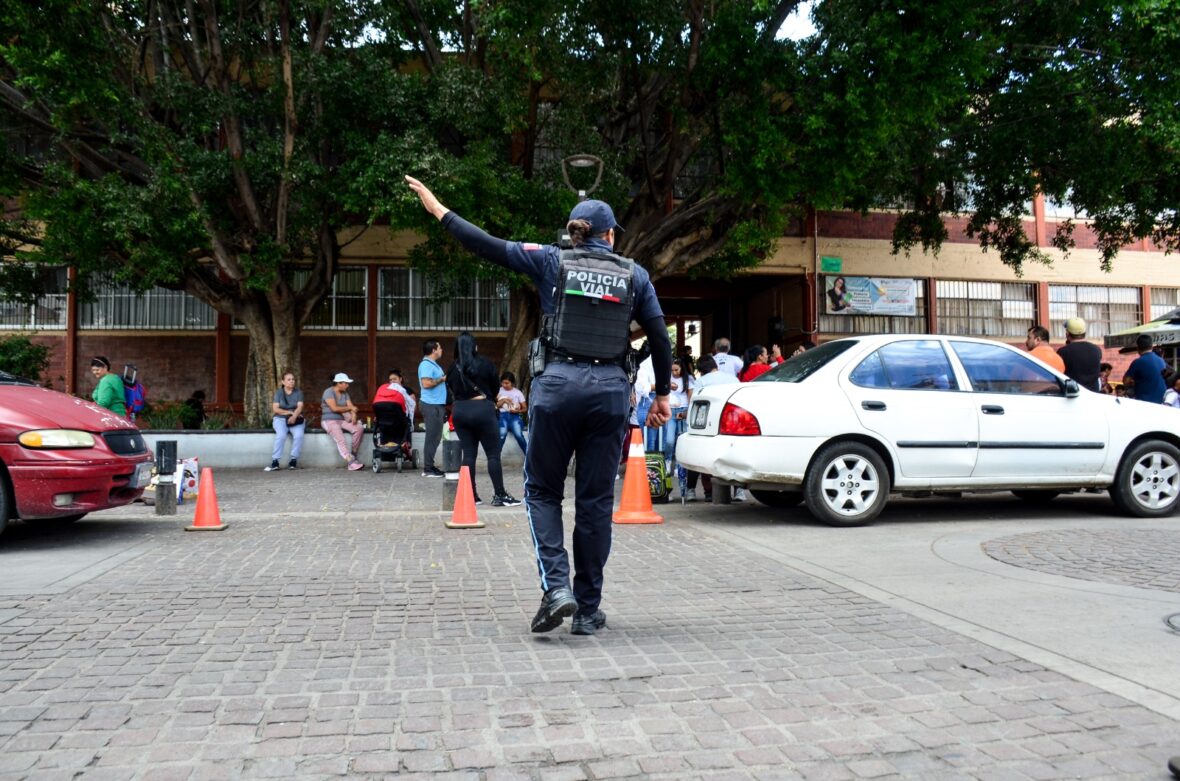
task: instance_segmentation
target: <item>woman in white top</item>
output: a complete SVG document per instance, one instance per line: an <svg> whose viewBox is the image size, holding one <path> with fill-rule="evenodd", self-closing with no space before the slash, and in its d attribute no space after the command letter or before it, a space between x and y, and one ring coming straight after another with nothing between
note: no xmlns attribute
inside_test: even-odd
<svg viewBox="0 0 1180 781"><path fill-rule="evenodd" d="M671 379L671 391L669 399L671 410L671 416L663 429L662 451L666 462L674 461L676 440L685 427L685 421L692 391L693 377L687 372L683 359L678 358L673 361Z"/></svg>

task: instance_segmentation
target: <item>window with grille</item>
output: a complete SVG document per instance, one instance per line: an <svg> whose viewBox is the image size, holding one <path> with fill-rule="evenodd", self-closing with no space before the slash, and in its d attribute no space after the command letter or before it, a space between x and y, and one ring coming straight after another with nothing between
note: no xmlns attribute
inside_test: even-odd
<svg viewBox="0 0 1180 781"><path fill-rule="evenodd" d="M311 314L303 326L304 330L364 330L367 326L366 307L367 295L367 270L363 267L341 267L334 277L332 290ZM301 288L311 272L305 269L296 269L292 276L292 283L296 290Z"/></svg>
<svg viewBox="0 0 1180 781"><path fill-rule="evenodd" d="M509 323L509 289L506 284L484 279L465 280L446 300L435 300L441 289L421 271L407 268L381 268L379 278L378 327L382 330L507 330Z"/></svg>
<svg viewBox="0 0 1180 781"><path fill-rule="evenodd" d="M64 330L67 325L67 298L68 276L66 267L40 268L37 273L40 278L42 293L34 304L5 301L0 301L0 330Z"/></svg>
<svg viewBox="0 0 1180 781"><path fill-rule="evenodd" d="M1095 339L1140 324L1142 320L1140 289L1136 287L1065 285L1049 285L1049 308L1050 332L1053 340L1065 340L1064 322L1069 318L1081 316L1087 323L1086 338Z"/></svg>
<svg viewBox="0 0 1180 781"><path fill-rule="evenodd" d="M995 338L1023 338L1031 326L1035 324L1035 287L1032 283L963 281L957 280L936 280L938 328L940 334L979 336Z"/></svg>
<svg viewBox="0 0 1180 781"><path fill-rule="evenodd" d="M1161 288L1151 287L1151 310L1149 319L1154 320L1164 317L1180 305L1180 289L1174 288Z"/></svg>
<svg viewBox="0 0 1180 781"><path fill-rule="evenodd" d="M93 301L79 303L79 328L85 330L108 329L150 330L212 330L216 324L216 311L206 303L184 292L155 287L145 291L136 291L126 284L106 278L92 281L91 288L95 297Z"/></svg>
<svg viewBox="0 0 1180 781"><path fill-rule="evenodd" d="M821 313L819 320L819 330L824 333L839 334L862 334L885 333L901 334L926 332L926 310L925 291L926 281L919 279L916 283L915 316L879 315L847 315L821 314L825 311L824 298L820 299L818 306ZM823 297L823 286L819 285L819 295Z"/></svg>

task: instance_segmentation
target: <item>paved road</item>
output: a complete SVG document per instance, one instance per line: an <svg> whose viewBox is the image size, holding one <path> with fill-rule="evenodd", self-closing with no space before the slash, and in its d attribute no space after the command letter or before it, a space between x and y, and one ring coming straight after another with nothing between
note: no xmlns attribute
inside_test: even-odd
<svg viewBox="0 0 1180 781"><path fill-rule="evenodd" d="M1064 639L1079 629L1068 617L1076 600L1132 597L1152 606L1113 625L1104 613L1090 623L1092 632L1137 631L1148 614L1173 652L1180 641L1159 618L1177 594L1139 585L1096 583L1036 569L1052 539L1003 542L1027 534L1063 534L1097 554L1113 543L1092 533L1143 530L1167 534L1170 526L1117 522L1099 497L1080 497L1034 514L1015 501L899 503L872 529L834 530L812 524L803 512L756 507L669 506L663 526L617 527L604 604L611 622L598 636L530 635L526 626L539 598L523 510L481 508L482 530L447 531L438 481L403 475L306 470L295 473L219 472L216 477L225 533L184 534L191 506L166 520L142 506L101 514L60 531L11 526L0 548L0 778L225 778L371 776L473 779L1167 778L1164 763L1180 750L1174 692L1166 679L1121 679L1111 661L1034 643L1019 620L997 630L983 605L1004 597L994 611L1011 617L1052 594L1040 620ZM988 599L954 593L963 588L995 591Z"/></svg>

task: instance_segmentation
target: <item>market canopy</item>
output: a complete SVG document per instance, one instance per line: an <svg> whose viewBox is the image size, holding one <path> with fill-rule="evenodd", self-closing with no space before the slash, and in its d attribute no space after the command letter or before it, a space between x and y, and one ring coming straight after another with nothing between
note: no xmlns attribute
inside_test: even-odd
<svg viewBox="0 0 1180 781"><path fill-rule="evenodd" d="M1152 337L1154 345L1174 346L1180 346L1180 307L1172 310L1165 315L1143 324L1114 333L1104 337L1104 345L1108 348L1119 348L1121 352L1134 352L1136 339L1141 334L1148 334Z"/></svg>

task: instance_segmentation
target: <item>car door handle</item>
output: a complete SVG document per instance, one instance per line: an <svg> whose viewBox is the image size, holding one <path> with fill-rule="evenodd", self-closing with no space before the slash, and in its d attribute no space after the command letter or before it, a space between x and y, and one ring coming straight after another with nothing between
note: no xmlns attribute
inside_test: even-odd
<svg viewBox="0 0 1180 781"><path fill-rule="evenodd" d="M994 405L982 405L981 409L984 414L995 415L1004 415L1004 409L1002 406Z"/></svg>
<svg viewBox="0 0 1180 781"><path fill-rule="evenodd" d="M862 401L861 405L863 409L871 411L882 411L886 410L886 403L879 401Z"/></svg>

